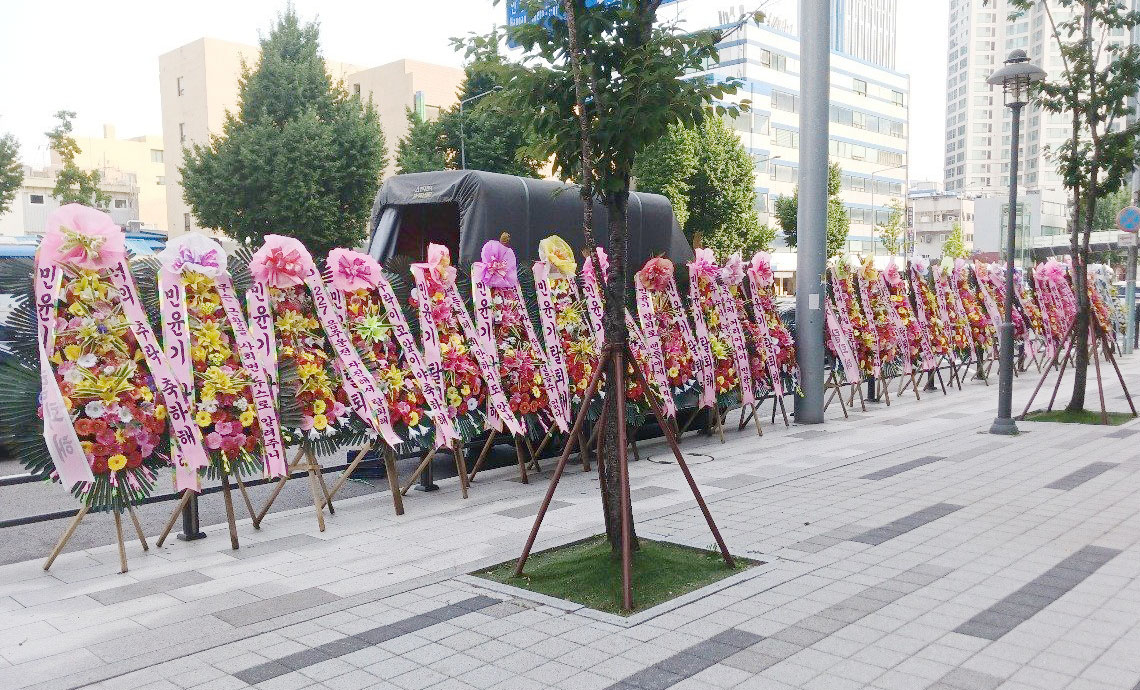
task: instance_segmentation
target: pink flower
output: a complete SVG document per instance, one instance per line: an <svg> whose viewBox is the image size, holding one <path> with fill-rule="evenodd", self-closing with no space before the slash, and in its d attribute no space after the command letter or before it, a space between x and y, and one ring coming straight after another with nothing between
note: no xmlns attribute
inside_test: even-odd
<svg viewBox="0 0 1140 690"><path fill-rule="evenodd" d="M608 272L608 256L605 250L601 247L596 247L597 259L604 277ZM594 262L590 260L585 261L582 269L585 274L593 275L594 271Z"/></svg>
<svg viewBox="0 0 1140 690"><path fill-rule="evenodd" d="M224 437L221 433L215 431L208 434L205 440L206 447L211 450L218 450L223 447Z"/></svg>
<svg viewBox="0 0 1140 690"><path fill-rule="evenodd" d="M302 285L314 266L311 256L302 243L293 238L272 234L265 236L265 243L254 255L250 264L251 273L255 279L272 287L281 288Z"/></svg>
<svg viewBox="0 0 1140 690"><path fill-rule="evenodd" d="M925 275L929 266L929 264L926 259L917 255L911 259L911 266L917 271L919 275Z"/></svg>
<svg viewBox="0 0 1140 690"><path fill-rule="evenodd" d="M342 403L338 402L334 402L332 408L332 418L336 419L342 417L347 413L347 409Z"/></svg>
<svg viewBox="0 0 1140 690"><path fill-rule="evenodd" d="M515 254L512 249L496 240L489 240L484 245L481 252L482 281L491 288L512 288L517 282L517 264Z"/></svg>
<svg viewBox="0 0 1140 690"><path fill-rule="evenodd" d="M712 250L705 248L699 248L695 250L695 258L689 265L691 278L698 278L703 277L709 279L714 279L719 269L716 263Z"/></svg>
<svg viewBox="0 0 1140 690"><path fill-rule="evenodd" d="M311 416L303 415L301 419L301 423L300 428L305 431L313 429L314 425L314 418Z"/></svg>
<svg viewBox="0 0 1140 690"><path fill-rule="evenodd" d="M226 254L218 242L199 233L185 233L169 240L165 248L157 256L164 267L175 273L188 269L210 276L216 276L226 269Z"/></svg>
<svg viewBox="0 0 1140 690"><path fill-rule="evenodd" d="M903 283L903 278L900 273L899 269L892 258L884 272L884 278L888 284L894 287L900 287Z"/></svg>
<svg viewBox="0 0 1140 690"><path fill-rule="evenodd" d="M442 245L430 243L427 252L427 259L426 263L433 275L440 281L447 285L454 283L456 275L456 269L451 266L449 249Z"/></svg>
<svg viewBox="0 0 1140 690"><path fill-rule="evenodd" d="M742 282L745 274L745 269L740 252L735 252L726 261L720 273L721 280L728 285L737 285Z"/></svg>
<svg viewBox="0 0 1140 690"><path fill-rule="evenodd" d="M45 234L40 247L42 259L49 264L66 264L85 269L98 269L109 268L125 258L126 253L124 236L120 227L116 225L108 214L88 206L72 203L63 206L48 216L45 226Z"/></svg>
<svg viewBox="0 0 1140 690"><path fill-rule="evenodd" d="M224 436L227 436L235 432L234 426L237 426L240 430L240 425L232 422L217 422L215 425L216 432Z"/></svg>
<svg viewBox="0 0 1140 690"><path fill-rule="evenodd" d="M341 248L337 248L330 251L327 262L328 268L331 273L331 281L334 287L344 292L353 292L363 289L370 289L376 286L381 275L381 268L378 262L370 256L356 251Z"/></svg>
<svg viewBox="0 0 1140 690"><path fill-rule="evenodd" d="M766 286L772 284L774 276L771 264L771 256L766 252L757 252L750 261L750 271L756 278L758 283L762 286Z"/></svg>
<svg viewBox="0 0 1140 690"><path fill-rule="evenodd" d="M673 264L670 260L663 257L654 257L647 261L646 263L638 274L643 284L652 289L657 290L665 290L673 279L673 273L674 269Z"/></svg>
<svg viewBox="0 0 1140 690"><path fill-rule="evenodd" d="M241 449L246 440L246 435L239 433L225 436L223 440L223 448L228 452L236 452Z"/></svg>

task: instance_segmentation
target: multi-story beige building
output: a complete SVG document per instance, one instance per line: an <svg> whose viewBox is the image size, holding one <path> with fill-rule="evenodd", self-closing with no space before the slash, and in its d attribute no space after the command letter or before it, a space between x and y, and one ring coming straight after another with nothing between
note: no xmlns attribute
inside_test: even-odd
<svg viewBox="0 0 1140 690"><path fill-rule="evenodd" d="M166 151L165 170L168 225L172 234L200 228L183 198L179 168L182 162L182 150L195 144L206 144L211 134L221 133L227 111L235 111L238 104L238 82L243 62L253 67L259 58L259 47L208 38L202 38L160 56L159 67L163 136ZM371 100L377 109L386 139L389 163L385 176L393 171L397 143L407 132L405 108L413 107L416 93L423 92L429 116L454 104L464 76L460 69L406 60L370 68L326 59L327 72L336 80L342 80L349 92Z"/></svg>
<svg viewBox="0 0 1140 690"><path fill-rule="evenodd" d="M44 169L37 169L24 165L24 180L8 212L0 215L0 236L7 237L32 236L41 235L44 231L47 217L62 205L52 195L59 170L58 164ZM120 172L116 169L101 169L100 189L111 198L105 210L111 215L115 223L130 231L145 227L155 228L141 219L139 213L141 193L137 174ZM90 166L80 165L85 169Z"/></svg>
<svg viewBox="0 0 1140 690"><path fill-rule="evenodd" d="M75 162L82 170L98 170L103 181L109 185L132 186L137 189L137 200L130 201L138 207L129 220L138 220L143 227L161 230L168 230L165 157L162 137L155 135L146 135L125 139L117 139L115 127L106 123L103 127L103 137L74 137L81 151L76 157ZM54 150L51 155L51 164L53 168L63 164Z"/></svg>

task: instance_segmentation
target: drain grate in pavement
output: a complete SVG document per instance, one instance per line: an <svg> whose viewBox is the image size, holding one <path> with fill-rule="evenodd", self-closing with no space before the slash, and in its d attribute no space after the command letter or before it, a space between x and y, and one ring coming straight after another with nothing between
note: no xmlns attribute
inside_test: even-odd
<svg viewBox="0 0 1140 690"><path fill-rule="evenodd" d="M1041 611L1082 582L1118 554L1119 550L1092 545L1088 545L1060 562L1032 581L987 609L977 614L956 629L958 633L995 641Z"/></svg>

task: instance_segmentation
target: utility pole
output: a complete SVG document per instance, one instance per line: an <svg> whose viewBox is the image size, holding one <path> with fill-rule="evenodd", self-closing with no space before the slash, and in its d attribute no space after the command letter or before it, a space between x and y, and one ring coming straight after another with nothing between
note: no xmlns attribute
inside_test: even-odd
<svg viewBox="0 0 1140 690"><path fill-rule="evenodd" d="M796 347L803 397L795 397L795 422L800 423L822 423L824 419L824 291L821 279L826 269L827 253L827 234L828 151L831 17L829 0L801 0L799 17L800 37L799 187L796 293Z"/></svg>

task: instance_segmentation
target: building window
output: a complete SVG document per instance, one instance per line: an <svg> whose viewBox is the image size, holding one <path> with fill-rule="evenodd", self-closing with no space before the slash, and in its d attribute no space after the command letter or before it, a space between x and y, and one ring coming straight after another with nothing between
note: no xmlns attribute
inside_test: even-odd
<svg viewBox="0 0 1140 690"><path fill-rule="evenodd" d="M113 199L113 205L115 209L123 209L127 208L127 200L123 199Z"/></svg>
<svg viewBox="0 0 1140 690"><path fill-rule="evenodd" d="M904 97L902 92L898 91L892 91L892 100L895 105L902 106L904 103Z"/></svg>
<svg viewBox="0 0 1140 690"><path fill-rule="evenodd" d="M177 95L180 97L184 95L183 76L176 77L176 85Z"/></svg>
<svg viewBox="0 0 1140 690"><path fill-rule="evenodd" d="M190 232L192 228L191 227L191 217L190 213L184 213L183 216L184 225L184 229L186 232Z"/></svg>
<svg viewBox="0 0 1140 690"><path fill-rule="evenodd" d="M863 80L857 79L853 79L853 90L856 94L866 96L867 94L867 83Z"/></svg>
<svg viewBox="0 0 1140 690"><path fill-rule="evenodd" d="M778 91L773 91L771 95L772 109L793 112L797 112L797 97L789 93Z"/></svg>
<svg viewBox="0 0 1140 690"><path fill-rule="evenodd" d="M30 204L37 205L41 205L45 203L44 195L40 194L29 194L28 200Z"/></svg>
<svg viewBox="0 0 1140 690"><path fill-rule="evenodd" d="M353 83L353 92L355 96L360 96L361 94L361 86L359 83L355 83L354 85Z"/></svg>
<svg viewBox="0 0 1140 690"><path fill-rule="evenodd" d="M156 179L156 184L159 185L165 185L165 177L163 176L158 176Z"/></svg>
<svg viewBox="0 0 1140 690"><path fill-rule="evenodd" d="M178 127L179 131L179 138L181 144L186 142L186 123L179 123Z"/></svg>
<svg viewBox="0 0 1140 690"><path fill-rule="evenodd" d="M150 159L152 163L164 163L163 150L155 149L150 149Z"/></svg>

